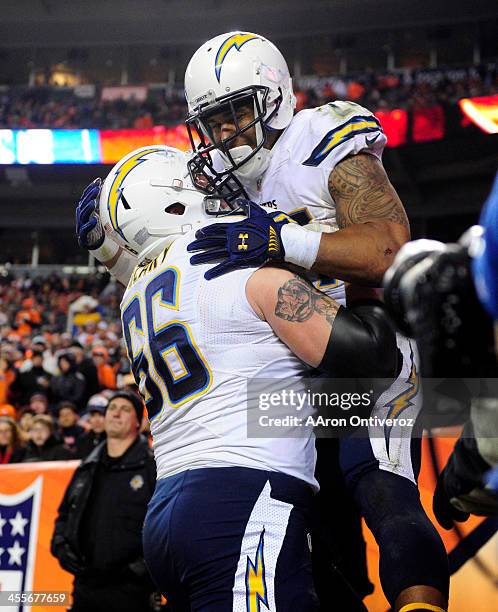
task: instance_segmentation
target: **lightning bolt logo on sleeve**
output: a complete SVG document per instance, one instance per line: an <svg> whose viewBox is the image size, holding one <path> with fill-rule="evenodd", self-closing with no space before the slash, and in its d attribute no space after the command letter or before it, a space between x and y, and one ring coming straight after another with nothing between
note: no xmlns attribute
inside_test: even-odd
<svg viewBox="0 0 498 612"><path fill-rule="evenodd" d="M135 168L144 161L147 155L160 151L160 149L155 148L151 148L139 152L128 159L118 168L116 172L108 194L107 206L112 226L123 238L125 238L119 226L117 217L118 205L119 199L121 195L121 186L126 176Z"/></svg>
<svg viewBox="0 0 498 612"><path fill-rule="evenodd" d="M264 539L265 529L261 532L254 565L249 556L247 557L246 578L246 594L247 612L260 612L260 605L261 603L269 610L265 573L264 554Z"/></svg>
<svg viewBox="0 0 498 612"><path fill-rule="evenodd" d="M239 52L243 45L251 40L258 39L258 36L250 33L244 34L236 34L231 36L223 42L218 51L215 58L215 72L218 82L220 82L222 65L231 49L234 48Z"/></svg>
<svg viewBox="0 0 498 612"><path fill-rule="evenodd" d="M330 153L335 148L344 142L352 138L358 134L374 132L383 132L378 120L373 116L355 116L340 126L329 131L315 148L307 159L302 164L306 166L318 166Z"/></svg>

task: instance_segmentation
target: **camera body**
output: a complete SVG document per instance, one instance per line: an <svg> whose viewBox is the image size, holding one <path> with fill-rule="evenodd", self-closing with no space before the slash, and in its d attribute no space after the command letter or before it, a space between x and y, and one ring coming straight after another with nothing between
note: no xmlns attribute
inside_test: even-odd
<svg viewBox="0 0 498 612"><path fill-rule="evenodd" d="M421 359L421 373L423 377L442 378L483 378L496 376L498 371L494 347L493 323L477 297L471 270L471 258L466 247L459 244L443 244L435 241L419 240L411 243L403 249L384 279L385 301L400 330L417 341Z"/></svg>

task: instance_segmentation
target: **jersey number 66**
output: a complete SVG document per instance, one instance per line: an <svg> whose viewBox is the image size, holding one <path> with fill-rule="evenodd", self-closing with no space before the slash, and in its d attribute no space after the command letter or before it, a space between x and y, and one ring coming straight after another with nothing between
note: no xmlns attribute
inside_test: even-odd
<svg viewBox="0 0 498 612"><path fill-rule="evenodd" d="M188 325L171 317L171 311L178 311L179 270L172 267L163 271L148 282L144 292L133 294L122 311L123 331L134 378L146 403L149 419L153 418L167 405L175 408L207 392L212 383L212 374L205 360L195 343Z"/></svg>

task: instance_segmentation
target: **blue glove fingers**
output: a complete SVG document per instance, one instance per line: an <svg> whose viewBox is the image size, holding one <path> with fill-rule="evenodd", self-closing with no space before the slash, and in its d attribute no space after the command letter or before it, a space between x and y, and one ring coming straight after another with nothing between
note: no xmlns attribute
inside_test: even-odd
<svg viewBox="0 0 498 612"><path fill-rule="evenodd" d="M209 237L207 238L202 238L192 241L187 247L187 252L192 252L197 250L212 249L212 248L225 247L226 243L226 237Z"/></svg>
<svg viewBox="0 0 498 612"><path fill-rule="evenodd" d="M227 253L226 249L213 249L211 250L202 252L194 255L190 258L190 262L192 265L196 265L208 263L211 263L218 260L227 258Z"/></svg>
<svg viewBox="0 0 498 612"><path fill-rule="evenodd" d="M94 199L98 196L101 189L102 183L102 178L97 178L89 184L85 189L82 194L80 198L80 203L88 199Z"/></svg>
<svg viewBox="0 0 498 612"><path fill-rule="evenodd" d="M223 223L217 224L212 224L197 230L195 236L197 239L204 238L210 236L226 236L227 228L233 224Z"/></svg>
<svg viewBox="0 0 498 612"><path fill-rule="evenodd" d="M90 220L79 228L78 235L78 242L80 246L86 249L91 249L96 248L100 245L90 245L87 239L90 231L94 229L97 224L97 218L91 218Z"/></svg>
<svg viewBox="0 0 498 612"><path fill-rule="evenodd" d="M89 200L79 205L77 209L77 222L78 226L80 226L90 219L91 215L95 212L96 208L96 201L95 199Z"/></svg>
<svg viewBox="0 0 498 612"><path fill-rule="evenodd" d="M97 224L97 219L93 217L87 221L87 222L80 226L79 234L86 237L86 236L90 231L94 229Z"/></svg>
<svg viewBox="0 0 498 612"><path fill-rule="evenodd" d="M226 261L219 264L210 269L205 272L204 277L208 281L232 271L240 268L240 265L235 265L231 262Z"/></svg>
<svg viewBox="0 0 498 612"><path fill-rule="evenodd" d="M87 249L97 248L103 242L103 238L96 243L91 245L88 241L88 234L97 226L98 220L94 214L98 206L98 200L102 185L102 180L98 177L86 187L80 199L76 209L76 229L80 246Z"/></svg>

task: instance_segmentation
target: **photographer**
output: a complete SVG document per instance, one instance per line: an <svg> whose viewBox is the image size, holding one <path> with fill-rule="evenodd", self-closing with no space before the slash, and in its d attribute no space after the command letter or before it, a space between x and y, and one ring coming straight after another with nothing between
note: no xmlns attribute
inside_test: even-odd
<svg viewBox="0 0 498 612"><path fill-rule="evenodd" d="M498 328L498 176L481 215L481 226L472 228L463 236L458 244L444 245L436 241L420 240L409 243L402 248L384 279L385 299L400 328L416 340L420 351L422 376L436 378L467 378L466 382L451 380L454 404L459 408L463 432L439 478L434 496L433 507L438 522L446 529L451 529L454 521L465 521L470 514L489 516L498 515L498 495L491 483L497 480L492 468L498 466L498 402L496 381L498 370L493 341L493 320L496 335ZM440 417L449 404L433 402L434 396L430 394L426 407Z"/></svg>

